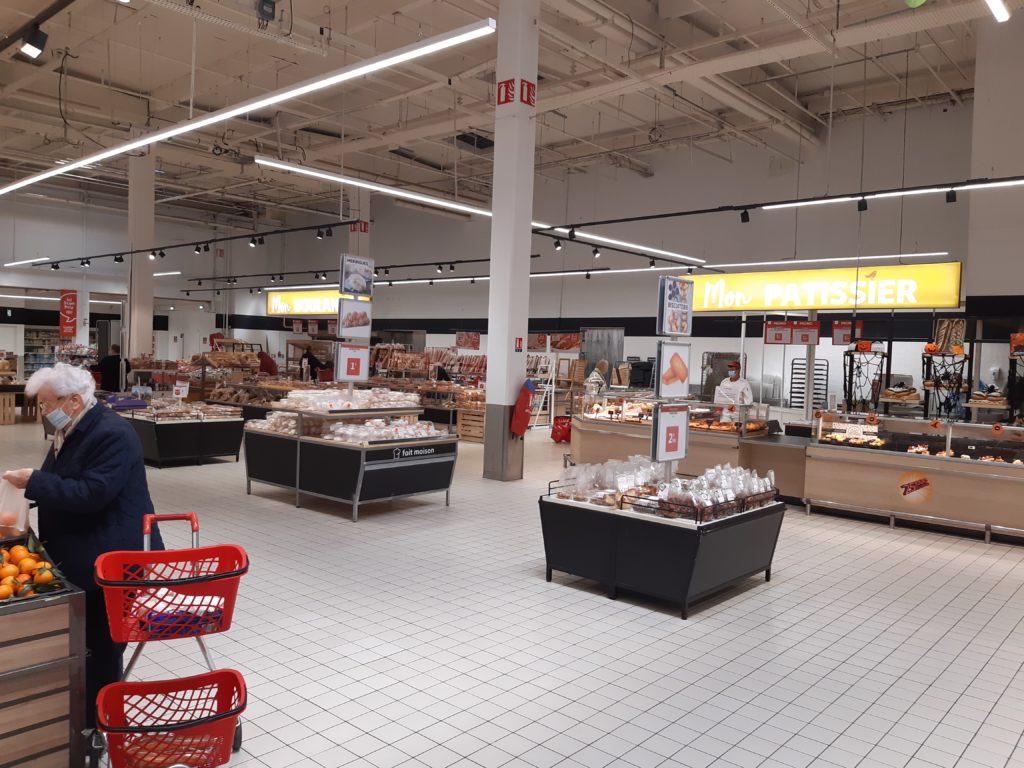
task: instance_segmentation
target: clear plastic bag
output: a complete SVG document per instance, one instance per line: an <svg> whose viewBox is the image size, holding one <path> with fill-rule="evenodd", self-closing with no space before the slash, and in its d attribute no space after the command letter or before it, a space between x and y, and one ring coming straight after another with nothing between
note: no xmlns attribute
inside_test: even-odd
<svg viewBox="0 0 1024 768"><path fill-rule="evenodd" d="M17 488L5 480L0 480L0 539L21 536L27 532L29 521L29 504L25 497L24 490Z"/></svg>

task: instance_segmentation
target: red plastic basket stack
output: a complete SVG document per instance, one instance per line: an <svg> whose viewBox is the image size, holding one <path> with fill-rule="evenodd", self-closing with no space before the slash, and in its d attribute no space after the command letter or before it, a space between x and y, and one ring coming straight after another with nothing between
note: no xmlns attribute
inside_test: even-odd
<svg viewBox="0 0 1024 768"><path fill-rule="evenodd" d="M103 688L97 700L99 726L106 734L111 765L123 768L166 768L180 764L195 768L214 768L229 762L238 716L246 706L246 692L243 677L235 670L219 670L199 675L167 681L125 682L112 684Z"/></svg>
<svg viewBox="0 0 1024 768"><path fill-rule="evenodd" d="M112 638L117 642L128 643L200 636L227 631L230 627L240 579L249 566L243 548L233 545L218 545L191 549L143 552L116 551L101 555L96 562L96 581L103 588Z"/></svg>

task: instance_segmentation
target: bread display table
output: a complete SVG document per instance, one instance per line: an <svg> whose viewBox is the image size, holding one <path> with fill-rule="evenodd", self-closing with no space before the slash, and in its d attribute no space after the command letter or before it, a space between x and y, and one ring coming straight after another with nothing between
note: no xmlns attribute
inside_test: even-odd
<svg viewBox="0 0 1024 768"><path fill-rule="evenodd" d="M605 587L610 598L615 598L620 588L671 601L681 606L682 619L688 617L690 605L762 572L770 581L772 561L786 507L781 503L774 503L746 512L704 523L659 517L654 515L562 499L550 493L539 498L548 582L555 569L597 581Z"/></svg>
<svg viewBox="0 0 1024 768"><path fill-rule="evenodd" d="M7 768L65 768L82 765L84 759L82 731L85 725L85 686L84 593L71 586L53 595L0 603L0 766Z"/></svg>

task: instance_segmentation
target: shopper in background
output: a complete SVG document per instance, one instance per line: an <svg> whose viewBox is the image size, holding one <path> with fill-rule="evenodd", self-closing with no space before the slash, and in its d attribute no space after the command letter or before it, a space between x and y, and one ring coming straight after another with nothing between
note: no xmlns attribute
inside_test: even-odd
<svg viewBox="0 0 1024 768"><path fill-rule="evenodd" d="M753 397L752 390L748 381L740 376L741 364L737 361L732 361L727 366L729 374L718 386L724 401L738 405L744 405L753 403ZM732 422L738 419L738 412L723 411L721 420Z"/></svg>
<svg viewBox="0 0 1024 768"><path fill-rule="evenodd" d="M91 366L91 370L100 373L101 377L100 389L110 392L118 392L122 391L120 372L121 358L119 345L114 344L110 346L109 354L101 359L97 365ZM125 360L125 374L130 373L131 369L130 363Z"/></svg>
<svg viewBox="0 0 1024 768"><path fill-rule="evenodd" d="M84 590L86 598L86 708L88 727L94 727L97 695L102 686L120 680L125 645L112 642L102 592L94 582L94 562L101 553L118 550L141 550L143 546L143 516L154 511L148 488L141 444L135 431L124 418L95 400L95 382L87 370L58 362L53 368L41 368L26 383L25 394L37 397L39 409L55 430L53 442L40 470L28 468L5 472L3 479L24 490L26 497L38 503L39 536L48 553L70 582ZM151 540L152 549L164 549L155 525Z"/></svg>
<svg viewBox="0 0 1024 768"><path fill-rule="evenodd" d="M306 352L303 355L301 359L307 363L309 374L309 378L312 382L318 380L320 370L322 370L325 366L314 354L311 348L307 348Z"/></svg>
<svg viewBox="0 0 1024 768"><path fill-rule="evenodd" d="M266 352L261 350L257 354L259 361L259 372L271 376L277 376L279 372L277 362Z"/></svg>

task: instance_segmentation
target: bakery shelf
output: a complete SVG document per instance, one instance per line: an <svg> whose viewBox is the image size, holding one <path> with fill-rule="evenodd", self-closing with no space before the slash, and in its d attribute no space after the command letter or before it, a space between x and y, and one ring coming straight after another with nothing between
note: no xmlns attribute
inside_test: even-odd
<svg viewBox="0 0 1024 768"><path fill-rule="evenodd" d="M613 600L620 588L670 601L680 606L682 617L687 619L691 605L763 572L770 582L772 562L786 506L778 503L699 525L650 515L565 500L549 494L539 498L540 513L546 560L546 577L549 582L555 570L598 581Z"/></svg>
<svg viewBox="0 0 1024 768"><path fill-rule="evenodd" d="M988 404L967 402L963 405L968 408L983 410L1008 410L1010 409L1008 404Z"/></svg>

